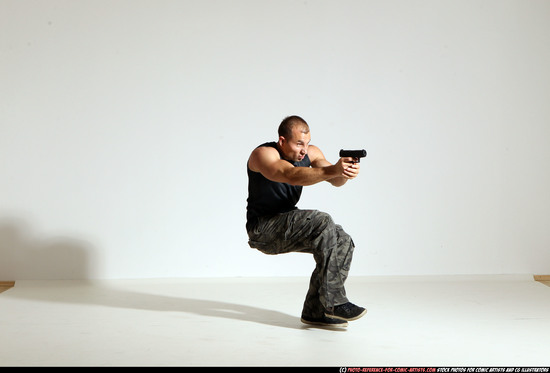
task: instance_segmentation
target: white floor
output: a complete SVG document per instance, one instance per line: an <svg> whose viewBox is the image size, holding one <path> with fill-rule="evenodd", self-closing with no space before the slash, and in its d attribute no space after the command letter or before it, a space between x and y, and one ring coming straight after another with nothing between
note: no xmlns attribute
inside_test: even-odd
<svg viewBox="0 0 550 373"><path fill-rule="evenodd" d="M479 276L473 277L397 278L348 278L347 289L350 300L368 308L368 314L341 331L307 327L298 320L309 278L262 278L127 280L84 282L80 281L17 281L15 287L0 294L0 366L360 366L454 366L529 366L550 366L550 287L534 281L531 276Z"/></svg>

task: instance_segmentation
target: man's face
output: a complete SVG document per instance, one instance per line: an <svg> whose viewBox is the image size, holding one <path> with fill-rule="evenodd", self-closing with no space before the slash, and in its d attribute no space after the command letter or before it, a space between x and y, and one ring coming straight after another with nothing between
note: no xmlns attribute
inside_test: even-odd
<svg viewBox="0 0 550 373"><path fill-rule="evenodd" d="M281 136L279 139L279 145L285 159L294 162L298 162L302 160L307 153L308 148L311 137L310 132L304 133L304 128L300 127L294 127L292 131L292 136L288 139Z"/></svg>

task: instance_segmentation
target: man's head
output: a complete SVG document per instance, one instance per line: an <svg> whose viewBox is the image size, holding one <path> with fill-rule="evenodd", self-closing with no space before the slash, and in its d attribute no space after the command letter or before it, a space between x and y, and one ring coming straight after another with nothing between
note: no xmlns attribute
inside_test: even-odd
<svg viewBox="0 0 550 373"><path fill-rule="evenodd" d="M282 153L285 159L295 162L301 161L305 157L311 137L309 127L305 120L298 116L288 116L281 123L278 130L279 137L278 144L279 149Z"/></svg>

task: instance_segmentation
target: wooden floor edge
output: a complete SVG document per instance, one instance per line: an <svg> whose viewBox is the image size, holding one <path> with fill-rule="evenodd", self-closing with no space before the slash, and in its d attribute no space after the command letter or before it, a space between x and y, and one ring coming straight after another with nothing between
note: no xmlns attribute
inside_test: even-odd
<svg viewBox="0 0 550 373"><path fill-rule="evenodd" d="M14 287L15 283L15 281L0 281L0 293L4 292Z"/></svg>
<svg viewBox="0 0 550 373"><path fill-rule="evenodd" d="M535 281L550 281L550 275L535 275L533 276Z"/></svg>

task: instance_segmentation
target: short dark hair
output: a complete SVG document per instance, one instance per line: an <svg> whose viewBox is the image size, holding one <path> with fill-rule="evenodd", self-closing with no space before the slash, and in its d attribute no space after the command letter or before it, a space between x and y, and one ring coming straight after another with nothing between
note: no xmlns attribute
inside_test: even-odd
<svg viewBox="0 0 550 373"><path fill-rule="evenodd" d="M283 137L287 139L292 136L292 131L296 126L302 126L304 134L309 132L309 127L306 121L302 118L296 115L292 115L285 118L283 120L280 124L278 130L278 134Z"/></svg>

